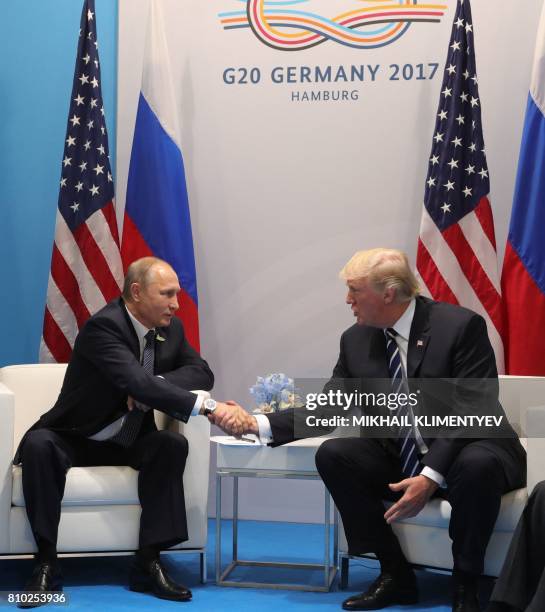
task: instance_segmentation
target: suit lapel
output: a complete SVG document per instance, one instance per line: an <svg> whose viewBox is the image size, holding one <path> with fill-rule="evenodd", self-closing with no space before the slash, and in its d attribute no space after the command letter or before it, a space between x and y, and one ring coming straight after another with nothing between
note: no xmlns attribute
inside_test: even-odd
<svg viewBox="0 0 545 612"><path fill-rule="evenodd" d="M415 311L411 327L409 339L407 361L407 378L415 378L426 351L430 336L429 317L429 310L426 298L417 297L416 302Z"/></svg>
<svg viewBox="0 0 545 612"><path fill-rule="evenodd" d="M390 379L386 348L386 340L382 329L374 328L371 339L369 343L369 352L367 364L377 368L376 372L368 373L367 375L373 378L386 379Z"/></svg>

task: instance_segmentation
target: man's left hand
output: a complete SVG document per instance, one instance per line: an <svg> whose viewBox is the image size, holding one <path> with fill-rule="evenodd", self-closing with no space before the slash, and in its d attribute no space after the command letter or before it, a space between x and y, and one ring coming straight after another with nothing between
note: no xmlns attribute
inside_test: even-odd
<svg viewBox="0 0 545 612"><path fill-rule="evenodd" d="M389 488L395 492L404 491L402 497L387 510L384 516L385 520L389 525L393 521L409 517L416 516L423 508L438 487L438 484L426 476L419 475L414 477L405 479L397 483L389 484Z"/></svg>

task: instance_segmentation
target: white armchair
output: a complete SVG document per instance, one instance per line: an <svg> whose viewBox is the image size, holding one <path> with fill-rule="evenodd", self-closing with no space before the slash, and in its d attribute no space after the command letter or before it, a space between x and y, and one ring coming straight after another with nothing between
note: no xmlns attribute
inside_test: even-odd
<svg viewBox="0 0 545 612"><path fill-rule="evenodd" d="M72 467L68 472L64 497L62 502L58 541L58 553L88 554L134 551L138 545L140 508L137 492L137 472L128 466ZM41 414L53 406L60 390L66 368L65 364L31 364L0 368L0 556L7 557L30 554L35 551L35 544L26 515L22 486L22 468L12 465L13 455L22 436ZM174 429L184 434L189 442L189 453L184 475L184 484L189 540L175 547L178 552L194 552L200 555L202 581L206 580L207 509L210 435L210 424L205 417L191 417L188 423L184 424L155 411L157 427Z"/></svg>
<svg viewBox="0 0 545 612"><path fill-rule="evenodd" d="M486 553L484 573L490 576L498 576L506 555L515 528L530 493L537 482L545 479L545 377L500 376L500 400L512 425L522 437L521 441L527 450L528 470L528 480L527 487L513 491L503 496L499 515ZM451 507L447 500L434 499L429 502L421 513L416 516L395 523L393 527L408 561L414 564L443 569L452 569L451 541L448 534L448 529ZM339 537L339 562L341 566L341 589L347 585L349 564L348 548L344 531L341 523Z"/></svg>

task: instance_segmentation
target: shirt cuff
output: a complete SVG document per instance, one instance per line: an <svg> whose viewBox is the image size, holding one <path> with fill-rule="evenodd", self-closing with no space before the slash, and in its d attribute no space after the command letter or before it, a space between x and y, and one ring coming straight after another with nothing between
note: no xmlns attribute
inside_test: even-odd
<svg viewBox="0 0 545 612"><path fill-rule="evenodd" d="M191 416L195 416L199 414L202 404L204 400L204 396L196 393L197 397L194 406L191 413Z"/></svg>
<svg viewBox="0 0 545 612"><path fill-rule="evenodd" d="M424 466L420 473L422 475L428 478L437 483L440 488L446 488L445 478L438 472L434 470L428 466Z"/></svg>
<svg viewBox="0 0 545 612"><path fill-rule="evenodd" d="M273 437L269 419L265 415L261 414L254 415L257 422L258 428L258 434L262 444L267 444L273 441Z"/></svg>

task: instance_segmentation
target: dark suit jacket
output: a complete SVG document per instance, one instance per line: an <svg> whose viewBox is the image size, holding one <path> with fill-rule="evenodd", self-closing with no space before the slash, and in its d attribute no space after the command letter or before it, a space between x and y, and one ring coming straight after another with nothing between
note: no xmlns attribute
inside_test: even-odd
<svg viewBox="0 0 545 612"><path fill-rule="evenodd" d="M486 391L487 407L474 404L475 393L465 392L463 385L446 384L440 407L436 398L430 398L428 393L428 409L432 412L466 414L490 414L491 403L496 414L505 415L497 400L498 385L495 358L488 336L484 319L470 310L445 303L436 302L423 297L417 297L415 311L410 333L407 360L407 378L412 379L471 379L475 381L486 381ZM331 379L326 387L338 387L335 381L342 380L359 381L355 386L360 390L367 390L371 381L389 379L385 337L381 329L355 324L343 333L340 344L340 354ZM449 434L425 440L429 449L422 459L422 463L445 475L462 447L477 438L463 438L463 432L449 432ZM487 440L492 450L501 454L513 455L513 481L520 481L520 457L524 453L515 433L505 418L494 439ZM294 411L266 414L269 419L275 444L283 444L295 439L294 431L300 433L301 429L294 424ZM382 439L381 443L392 453L397 453L397 447L392 439ZM302 419L307 411L301 409L300 416L295 412L295 419ZM308 435L317 435L315 427ZM422 382L424 393L426 384Z"/></svg>
<svg viewBox="0 0 545 612"><path fill-rule="evenodd" d="M154 376L146 373L140 363L140 350L137 336L121 298L108 304L88 320L78 334L59 396L54 406L39 419L30 429L47 427L56 431L87 436L93 435L127 412L127 401L128 395L143 404L166 413L177 419L187 422L197 398L190 390L195 389L209 390L213 385L214 378L209 366L187 342L181 322L174 317L169 326L157 328L157 334L165 340L155 340ZM152 410L146 414L142 427L143 432L156 429ZM19 448L13 462L19 463Z"/></svg>

